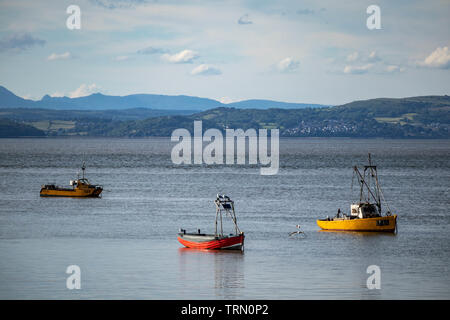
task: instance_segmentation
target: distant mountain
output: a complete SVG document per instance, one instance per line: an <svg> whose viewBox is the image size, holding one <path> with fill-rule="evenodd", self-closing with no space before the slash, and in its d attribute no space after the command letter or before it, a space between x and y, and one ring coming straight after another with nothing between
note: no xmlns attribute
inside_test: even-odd
<svg viewBox="0 0 450 320"><path fill-rule="evenodd" d="M32 100L27 100L17 96L13 93L2 86L0 86L0 107L30 107L34 104Z"/></svg>
<svg viewBox="0 0 450 320"><path fill-rule="evenodd" d="M0 108L39 108L63 110L117 110L143 108L165 110L190 110L203 111L214 108L223 107L233 107L243 109L251 108L256 109L283 108L294 109L314 107L323 107L323 105L313 104L289 103L267 100L249 100L226 104L220 102L212 99L182 95L176 96L149 94L136 94L124 96L111 96L98 93L92 94L88 96L76 98L62 97L52 97L45 95L42 99L37 101L24 99L17 96L13 93L0 85Z"/></svg>
<svg viewBox="0 0 450 320"><path fill-rule="evenodd" d="M171 96L148 94L138 94L123 96L110 96L97 93L88 96L76 98L44 96L42 100L36 101L34 106L42 108L72 110L114 110L136 108L143 108L167 110L205 110L221 106L220 102L210 99L186 96Z"/></svg>

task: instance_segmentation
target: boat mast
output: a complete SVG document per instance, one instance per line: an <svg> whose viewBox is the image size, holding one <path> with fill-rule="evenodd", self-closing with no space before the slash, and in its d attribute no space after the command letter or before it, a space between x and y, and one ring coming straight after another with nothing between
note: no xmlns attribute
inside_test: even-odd
<svg viewBox="0 0 450 320"><path fill-rule="evenodd" d="M217 233L218 223L218 219L219 209L216 204L216 211L215 226L215 236L219 235Z"/></svg>
<svg viewBox="0 0 450 320"><path fill-rule="evenodd" d="M227 196L221 195L223 196L217 195L217 197L215 201L216 207L215 231L215 236L223 236L223 225L222 210L226 210L225 211L230 217L235 227L235 231L237 235L241 232L240 231L237 224L237 219L235 214L234 205L234 201L232 200ZM220 234L218 234L218 221L220 217Z"/></svg>
<svg viewBox="0 0 450 320"><path fill-rule="evenodd" d="M370 169L370 174L372 178L374 178L375 187L374 189L376 197L374 199L376 202L380 215L381 213L381 200L380 191L377 174L377 167L371 164L371 155L370 153L368 154L369 166L366 167L369 169Z"/></svg>
<svg viewBox="0 0 450 320"><path fill-rule="evenodd" d="M85 171L86 167L85 166L85 162L83 162L82 169L81 167L83 174L83 179L85 179Z"/></svg>
<svg viewBox="0 0 450 320"><path fill-rule="evenodd" d="M215 201L214 201L216 205L216 210L215 229L215 235L216 237L220 235L220 236L223 236L223 225L221 208L221 204L220 199L218 194L217 197ZM218 222L220 216L220 234L218 232Z"/></svg>
<svg viewBox="0 0 450 320"><path fill-rule="evenodd" d="M237 224L237 219L235 213L234 205L234 201L231 201L232 210L230 215L232 219L235 226L235 232L237 235L239 231L240 234L240 231Z"/></svg>
<svg viewBox="0 0 450 320"><path fill-rule="evenodd" d="M377 175L377 166L372 165L370 152L368 156L369 165L364 166L364 170L362 174L356 166L354 166L354 170L358 176L360 185L360 202L363 202L363 200L369 203L371 202L370 196L372 196L373 200L378 208L380 215L381 213L381 203L380 192ZM370 183L370 178L373 178L375 182L375 186L374 191L371 190ZM364 185L367 189L367 196L368 197L364 198Z"/></svg>

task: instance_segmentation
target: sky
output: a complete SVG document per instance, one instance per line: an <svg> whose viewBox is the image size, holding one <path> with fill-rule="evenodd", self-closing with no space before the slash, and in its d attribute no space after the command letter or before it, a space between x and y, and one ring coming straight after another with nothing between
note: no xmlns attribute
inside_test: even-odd
<svg viewBox="0 0 450 320"><path fill-rule="evenodd" d="M43 95L78 97L98 92L110 95L124 95L140 93L199 96L214 99L226 103L249 99L267 99L290 102L336 105L358 100L383 97L400 97L450 94L450 0L413 1L409 0L287 1L249 0L245 1L191 0L177 1L167 0L80 0L6 1L0 0L0 85L27 99L41 99ZM73 11L66 9L75 4L80 10L80 28L68 28L67 19L73 27ZM371 21L375 12L366 10L373 4L379 7L379 28L369 28L367 20Z"/></svg>

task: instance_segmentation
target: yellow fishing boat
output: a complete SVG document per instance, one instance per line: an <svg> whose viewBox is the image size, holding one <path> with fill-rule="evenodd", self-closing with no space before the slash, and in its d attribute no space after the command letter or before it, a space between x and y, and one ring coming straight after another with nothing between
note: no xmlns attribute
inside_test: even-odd
<svg viewBox="0 0 450 320"><path fill-rule="evenodd" d="M385 200L378 182L377 171L377 167L371 164L371 158L369 152L369 165L364 167L364 171L361 173L357 166L354 166L354 173L357 177L360 185L360 198L358 202L351 204L351 208L350 214L341 213L339 208L335 217L317 220L318 225L322 230L345 231L359 231L392 232L396 232L397 220L397 214L392 214ZM382 215L381 200L383 199L388 209L385 215Z"/></svg>
<svg viewBox="0 0 450 320"><path fill-rule="evenodd" d="M48 196L57 197L99 197L103 189L103 187L99 185L92 185L86 177L85 179L85 165L84 162L82 168L83 174L82 178L78 178L70 181L70 187L63 187L57 186L53 184L41 185L40 196L44 197Z"/></svg>

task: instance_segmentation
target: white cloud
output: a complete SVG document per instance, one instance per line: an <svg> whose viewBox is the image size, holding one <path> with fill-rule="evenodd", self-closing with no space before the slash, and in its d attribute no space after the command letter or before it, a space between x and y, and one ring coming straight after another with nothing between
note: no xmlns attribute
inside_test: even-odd
<svg viewBox="0 0 450 320"><path fill-rule="evenodd" d="M447 46L442 48L440 46L436 49L428 56L422 61L418 63L421 66L435 68L447 69L450 68L450 53L448 48Z"/></svg>
<svg viewBox="0 0 450 320"><path fill-rule="evenodd" d="M373 51L367 56L364 54L362 57L359 52L356 51L352 53L348 55L347 54L346 61L349 62L358 62L356 61L363 62L376 62L381 61L381 59L378 55L376 51Z"/></svg>
<svg viewBox="0 0 450 320"><path fill-rule="evenodd" d="M69 97L72 98L76 98L86 96L99 91L100 88L94 83L89 85L83 84L78 88L75 90L69 93Z"/></svg>
<svg viewBox="0 0 450 320"><path fill-rule="evenodd" d="M50 93L50 97L64 97L64 94L60 92L55 92L51 94Z"/></svg>
<svg viewBox="0 0 450 320"><path fill-rule="evenodd" d="M282 72L286 73L295 71L299 68L300 62L297 61L290 57L288 57L278 62L277 67L277 69L281 72Z"/></svg>
<svg viewBox="0 0 450 320"><path fill-rule="evenodd" d="M11 50L15 52L20 52L31 48L35 46L45 46L46 41L35 37L27 33L20 33L16 34L13 34L0 40L0 52L5 51Z"/></svg>
<svg viewBox="0 0 450 320"><path fill-rule="evenodd" d="M235 100L229 97L225 96L226 97L222 97L218 99L218 101L224 104L228 104L230 103L237 102L237 100Z"/></svg>
<svg viewBox="0 0 450 320"><path fill-rule="evenodd" d="M349 62L352 62L358 60L359 56L359 53L358 52L354 52L348 55L346 60Z"/></svg>
<svg viewBox="0 0 450 320"><path fill-rule="evenodd" d="M312 15L316 12L314 10L310 9L300 9L295 12L299 15Z"/></svg>
<svg viewBox="0 0 450 320"><path fill-rule="evenodd" d="M167 51L168 50L164 50L166 49L151 46L144 48L137 51L138 54L152 55L155 54L166 53Z"/></svg>
<svg viewBox="0 0 450 320"><path fill-rule="evenodd" d="M117 61L124 61L129 59L129 56L125 56L124 55L120 56L117 56L112 60Z"/></svg>
<svg viewBox="0 0 450 320"><path fill-rule="evenodd" d="M47 60L51 61L54 60L63 60L70 59L72 57L69 51L64 53L60 54L53 53L49 56L48 56Z"/></svg>
<svg viewBox="0 0 450 320"><path fill-rule="evenodd" d="M249 19L249 16L250 15L246 14L242 16L238 19L238 24L245 25L254 23Z"/></svg>
<svg viewBox="0 0 450 320"><path fill-rule="evenodd" d="M405 68L395 64L390 63L386 61L379 57L376 51L371 51L369 54L365 53L361 54L358 52L354 52L346 56L346 63L338 68L343 71L338 71L338 73L351 74L365 74L370 72L372 74L396 73L405 71ZM342 59L339 61L342 62Z"/></svg>
<svg viewBox="0 0 450 320"><path fill-rule="evenodd" d="M192 70L191 73L193 75L218 75L222 73L218 68L205 64L201 64Z"/></svg>
<svg viewBox="0 0 450 320"><path fill-rule="evenodd" d="M136 7L136 6L141 5L147 4L148 1L144 0L90 0L91 3L106 9L120 9Z"/></svg>
<svg viewBox="0 0 450 320"><path fill-rule="evenodd" d="M20 95L21 98L28 100L38 100L38 98L34 96L29 94L24 94L26 95Z"/></svg>
<svg viewBox="0 0 450 320"><path fill-rule="evenodd" d="M368 72L373 66L373 64L367 64L365 65L360 66L356 66L346 65L344 68L344 73L347 74L363 74Z"/></svg>
<svg viewBox="0 0 450 320"><path fill-rule="evenodd" d="M162 58L167 61L173 63L192 63L194 59L198 58L198 54L194 51L190 50L184 50L180 52L172 55L168 54L166 54L162 55Z"/></svg>
<svg viewBox="0 0 450 320"><path fill-rule="evenodd" d="M376 51L372 51L369 55L367 59L367 61L372 62L382 61L381 60L381 58L377 55Z"/></svg>
<svg viewBox="0 0 450 320"><path fill-rule="evenodd" d="M386 65L385 71L389 73L402 72L404 71L404 68L400 67L396 65L388 65L387 67Z"/></svg>

